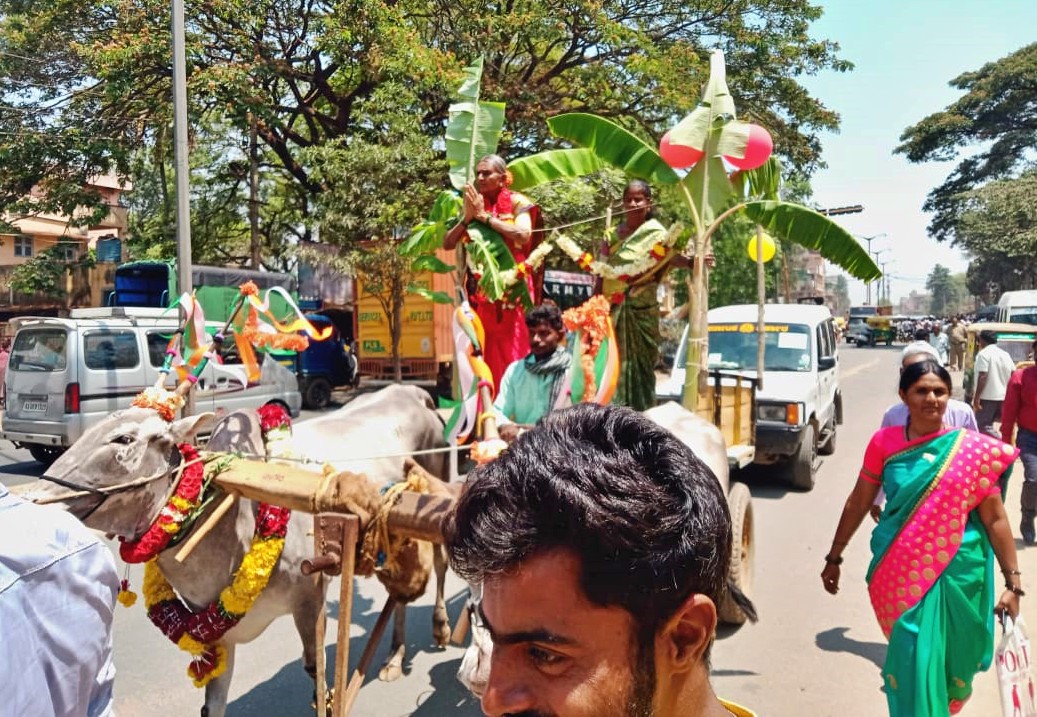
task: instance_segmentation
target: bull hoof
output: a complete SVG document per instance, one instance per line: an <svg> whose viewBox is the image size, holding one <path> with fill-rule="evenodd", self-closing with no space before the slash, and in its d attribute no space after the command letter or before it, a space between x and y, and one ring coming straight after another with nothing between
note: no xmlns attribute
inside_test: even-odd
<svg viewBox="0 0 1037 717"><path fill-rule="evenodd" d="M449 621L444 613L442 621L438 617L434 618L433 634L436 645L442 648L446 647L449 642L451 635L451 628Z"/></svg>
<svg viewBox="0 0 1037 717"><path fill-rule="evenodd" d="M200 714L201 717L209 717L209 711L207 706L203 706L201 709Z"/></svg>

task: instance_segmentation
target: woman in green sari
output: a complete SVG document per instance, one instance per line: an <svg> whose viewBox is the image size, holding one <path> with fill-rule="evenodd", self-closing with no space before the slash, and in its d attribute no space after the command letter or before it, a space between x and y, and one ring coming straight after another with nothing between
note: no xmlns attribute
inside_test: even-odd
<svg viewBox="0 0 1037 717"><path fill-rule="evenodd" d="M612 318L620 354L620 375L612 403L643 411L655 405L655 368L658 358L660 312L657 294L659 283L671 267L690 267L690 262L674 248L668 232L662 224L651 216L652 193L648 184L641 180L632 180L623 192L624 219L603 244L601 253L611 269L619 272L616 277L603 279L602 292L612 305Z"/></svg>
<svg viewBox="0 0 1037 717"><path fill-rule="evenodd" d="M886 492L887 506L870 540L873 556L867 575L869 594L878 622L889 643L883 674L889 710L892 717L938 716L958 713L971 694L973 675L989 667L993 654L994 613L1006 611L1015 618L1023 593L1014 542L1002 500L1002 486L1018 453L1014 447L973 431L949 428L942 422L952 385L949 373L935 362L925 361L908 366L901 375L900 395L910 411L908 425L879 429L869 442L860 476L845 504L822 575L823 587L831 594L838 592L843 551L869 509L881 486ZM996 555L1005 587L995 603L993 559Z"/></svg>

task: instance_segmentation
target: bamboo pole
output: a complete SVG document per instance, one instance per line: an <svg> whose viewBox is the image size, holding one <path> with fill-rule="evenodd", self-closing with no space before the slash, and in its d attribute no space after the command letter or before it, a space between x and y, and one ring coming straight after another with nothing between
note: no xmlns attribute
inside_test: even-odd
<svg viewBox="0 0 1037 717"><path fill-rule="evenodd" d="M187 559L202 540L218 523L234 504L238 496L232 493L228 493L216 508L197 529L193 531L188 539L175 555L175 561L182 564Z"/></svg>
<svg viewBox="0 0 1037 717"><path fill-rule="evenodd" d="M389 596L369 636L363 652L357 666L354 670L347 686L344 694L336 693L335 701L337 706L341 702L342 714L348 714L354 704L388 622L394 611L397 603L393 598Z"/></svg>
<svg viewBox="0 0 1037 717"><path fill-rule="evenodd" d="M359 517L350 514L345 526L341 560L342 566L337 636L334 688L334 695L345 695L348 680L350 628L352 624L353 580L355 569L356 547L359 535ZM333 717L348 717L349 706L344 699L333 699Z"/></svg>

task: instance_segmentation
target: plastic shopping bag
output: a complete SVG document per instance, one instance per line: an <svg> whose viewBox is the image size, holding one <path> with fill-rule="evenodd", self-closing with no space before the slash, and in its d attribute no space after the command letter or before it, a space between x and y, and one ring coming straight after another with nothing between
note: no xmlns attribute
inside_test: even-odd
<svg viewBox="0 0 1037 717"><path fill-rule="evenodd" d="M1031 660L1031 646L1021 614L1014 622L1006 613L1002 619L1004 633L995 653L996 668L998 676L1003 717L1037 717L1037 707L1035 703L1037 688L1034 681Z"/></svg>

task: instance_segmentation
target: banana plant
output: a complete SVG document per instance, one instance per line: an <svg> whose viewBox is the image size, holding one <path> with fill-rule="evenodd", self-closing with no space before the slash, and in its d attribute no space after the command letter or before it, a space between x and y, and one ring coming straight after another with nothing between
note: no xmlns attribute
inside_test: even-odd
<svg viewBox="0 0 1037 717"><path fill-rule="evenodd" d="M545 180L570 179L589 174L604 165L614 166L629 175L659 185L676 185L690 216L692 231L683 246L677 246L689 256L706 256L712 235L724 220L740 212L782 241L796 243L816 251L857 278L867 281L881 277L880 270L851 234L824 215L804 206L778 199L776 189L781 167L771 158L761 167L728 176L723 157L736 165L747 156L755 126L737 120L734 102L726 83L723 54L717 50L711 57L711 73L700 104L663 138L676 146L693 149L699 159L683 177L666 162L658 149L608 119L585 113L562 114L547 120L552 134L571 143L574 148L548 151L519 159L509 164L517 189L528 189ZM692 305L688 335L686 375L683 403L694 410L707 385L708 287L704 263L696 260L689 281L689 299Z"/></svg>
<svg viewBox="0 0 1037 717"><path fill-rule="evenodd" d="M457 286L464 286L466 264L477 274L480 287L490 300L505 298L525 306L531 306L532 302L524 281L507 287L501 273L515 267L515 261L502 236L483 224L472 222L467 231L469 240L466 246L458 248L458 263L456 267L448 267L443 262L433 261L433 252L442 245L444 236L461 218L463 203L460 193L466 184L473 182L476 164L481 157L496 153L505 118L505 103L487 101L480 99L483 62L482 57L464 70L465 78L457 93L459 101L449 106L449 119L445 134L446 153L452 190L445 190L438 195L427 218L415 227L398 251L405 256L414 257L423 269L437 271L457 269ZM434 294L414 286L413 291L439 302L450 303L453 299L442 294Z"/></svg>

